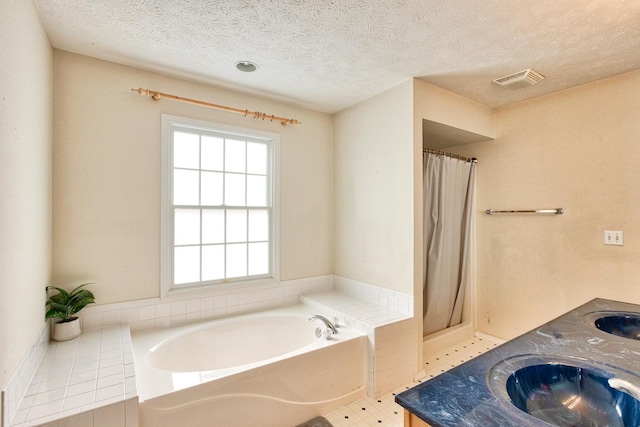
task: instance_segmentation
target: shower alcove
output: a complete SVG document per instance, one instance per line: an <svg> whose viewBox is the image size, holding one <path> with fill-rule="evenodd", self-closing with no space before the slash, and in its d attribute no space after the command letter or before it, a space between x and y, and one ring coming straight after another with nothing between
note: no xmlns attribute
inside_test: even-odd
<svg viewBox="0 0 640 427"><path fill-rule="evenodd" d="M470 250L469 257L470 263L466 279L467 284L464 294L460 323L432 332L428 332L423 335L423 358L427 358L441 350L471 338L475 335L475 293L476 289L475 276L475 217L472 216L470 230ZM474 132L461 128L460 124L453 126L436 121L422 118L422 148L428 150L468 156L470 149L465 149L465 145L493 139L493 128L487 129L482 133ZM423 269L426 268L426 254L423 253ZM419 297L423 295L424 289L420 289Z"/></svg>

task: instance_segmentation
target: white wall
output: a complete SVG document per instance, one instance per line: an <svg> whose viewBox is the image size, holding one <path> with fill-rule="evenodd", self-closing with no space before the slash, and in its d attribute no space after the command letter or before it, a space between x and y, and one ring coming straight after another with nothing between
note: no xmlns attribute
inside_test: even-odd
<svg viewBox="0 0 640 427"><path fill-rule="evenodd" d="M478 258L478 330L505 339L512 338L595 297L640 303L639 281L640 269L640 166L640 70L555 94L502 108L496 112L497 140L458 147L453 152L479 157L477 180ZM565 215L547 216L490 216L483 213L484 209L535 209L559 207L565 208ZM625 239L623 247L603 245L603 230L623 230Z"/></svg>
<svg viewBox="0 0 640 427"><path fill-rule="evenodd" d="M331 116L259 98L239 94L62 51L54 50L54 139L53 272L56 283L63 285L85 281L96 282L92 289L99 304L159 296L160 170L160 117L163 113L280 133L281 279L286 280L332 274L333 158ZM234 114L166 100L155 102L130 90L141 87L177 95L301 120L303 125L282 127L278 122L259 121Z"/></svg>
<svg viewBox="0 0 640 427"><path fill-rule="evenodd" d="M52 82L51 47L31 1L10 0L3 2L0 18L0 40L2 54L0 58L0 295L0 344L0 386L4 388L20 361L36 337L44 322L45 287L49 282L51 271L51 108Z"/></svg>
<svg viewBox="0 0 640 427"><path fill-rule="evenodd" d="M340 276L407 294L413 295L414 264L413 259L414 234L413 225L414 171L412 167L414 155L413 134L413 86L411 80L334 115L335 134L334 138L335 230L334 273Z"/></svg>

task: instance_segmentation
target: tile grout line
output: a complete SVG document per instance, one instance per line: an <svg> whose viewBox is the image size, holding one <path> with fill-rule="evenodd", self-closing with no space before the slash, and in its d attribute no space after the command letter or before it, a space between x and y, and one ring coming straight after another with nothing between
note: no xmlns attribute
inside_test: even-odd
<svg viewBox="0 0 640 427"><path fill-rule="evenodd" d="M367 397L330 413L324 416L336 427L370 427L374 426L397 427L403 427L403 408L395 402L394 398L396 394L411 388L471 359L493 348L499 344L475 337L444 349L426 358L422 363L430 367L425 369L426 376L378 399ZM368 409L376 406L381 403L380 409L371 411L364 415ZM440 371L432 375L434 368ZM357 412L358 407L363 412ZM434 358L438 363L434 364ZM385 412L388 407L389 411Z"/></svg>

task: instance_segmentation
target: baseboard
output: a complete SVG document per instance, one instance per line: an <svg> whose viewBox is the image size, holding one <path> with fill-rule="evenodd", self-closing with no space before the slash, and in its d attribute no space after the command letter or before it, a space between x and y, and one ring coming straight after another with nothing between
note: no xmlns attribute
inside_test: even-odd
<svg viewBox="0 0 640 427"><path fill-rule="evenodd" d="M502 339L480 332L476 331L475 334L476 337L481 339L490 341L497 344L502 344L506 342L507 341Z"/></svg>

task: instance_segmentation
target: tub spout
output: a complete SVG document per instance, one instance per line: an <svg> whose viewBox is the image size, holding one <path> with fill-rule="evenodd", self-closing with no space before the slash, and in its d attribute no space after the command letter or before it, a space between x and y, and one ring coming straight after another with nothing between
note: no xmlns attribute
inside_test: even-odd
<svg viewBox="0 0 640 427"><path fill-rule="evenodd" d="M638 400L640 400L640 387L637 386L625 380L618 378L611 378L607 381L611 387L629 395L633 397Z"/></svg>
<svg viewBox="0 0 640 427"><path fill-rule="evenodd" d="M326 326L333 334L337 334L338 332L335 326L325 317L321 315L313 315L309 317L309 321L312 321L317 319L322 321Z"/></svg>

